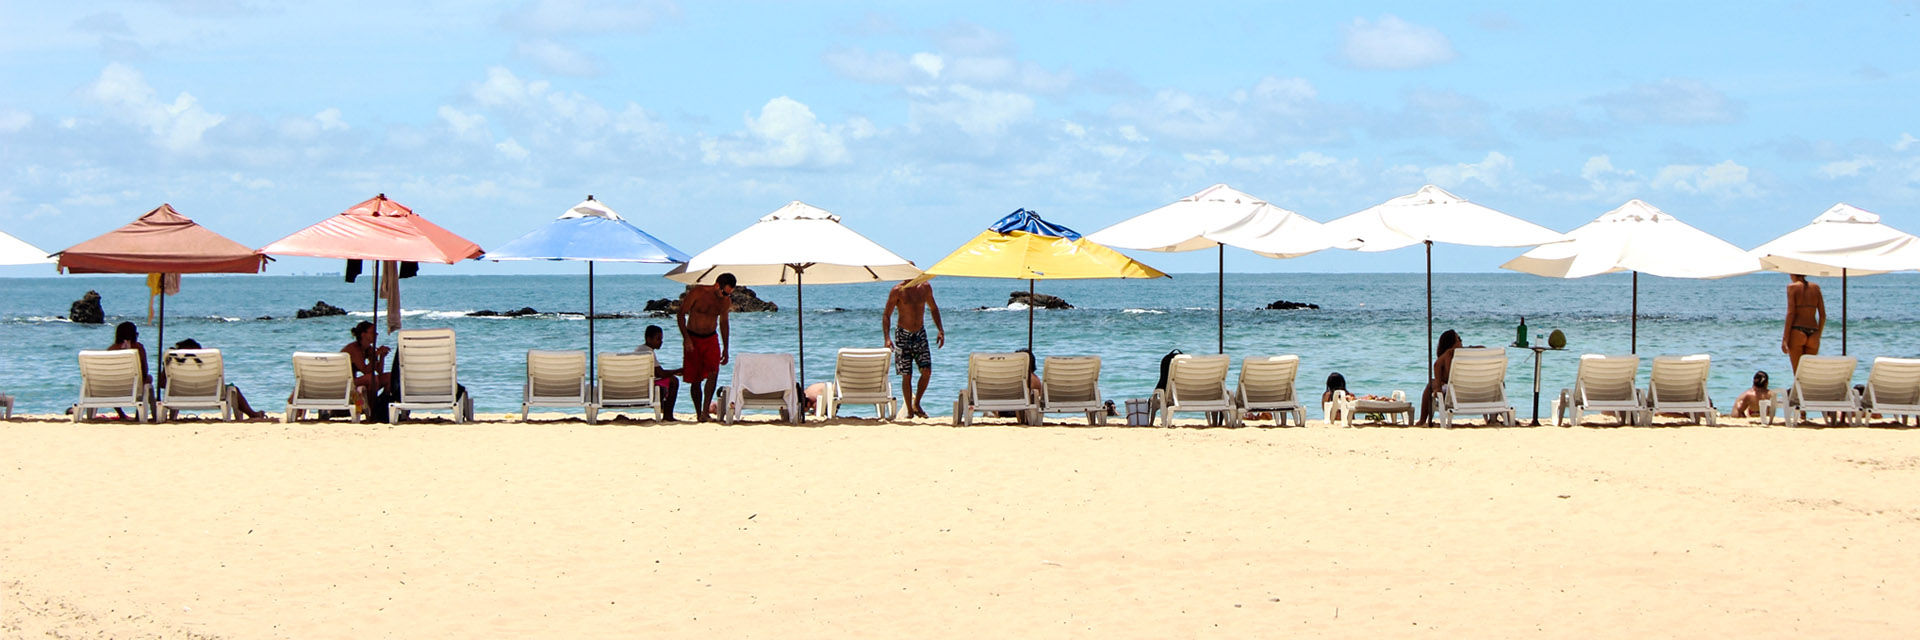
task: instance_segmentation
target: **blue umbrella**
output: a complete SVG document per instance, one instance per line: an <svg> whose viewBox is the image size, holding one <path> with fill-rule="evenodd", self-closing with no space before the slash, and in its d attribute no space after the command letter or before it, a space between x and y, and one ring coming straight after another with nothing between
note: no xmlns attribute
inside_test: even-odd
<svg viewBox="0 0 1920 640"><path fill-rule="evenodd" d="M599 261L675 264L688 262L690 256L641 230L589 195L586 200L571 208L556 220L487 253L483 258L491 260L578 260L588 262L589 306L588 311L590 380L593 372L594 329L593 263Z"/></svg>

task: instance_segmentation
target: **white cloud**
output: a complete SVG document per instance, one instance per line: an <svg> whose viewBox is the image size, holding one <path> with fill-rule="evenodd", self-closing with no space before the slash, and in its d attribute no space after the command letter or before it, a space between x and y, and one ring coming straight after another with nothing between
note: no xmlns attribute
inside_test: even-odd
<svg viewBox="0 0 1920 640"><path fill-rule="evenodd" d="M968 134L979 137L999 136L1005 133L1010 126L1029 119L1033 116L1036 104L1032 98L1022 94L1000 91L985 91L964 85L952 85L941 89L924 89L913 92L924 100L916 100L910 107L911 118L917 125L932 122L952 123Z"/></svg>
<svg viewBox="0 0 1920 640"><path fill-rule="evenodd" d="M942 50L965 56L998 56L1009 52L1013 48L1010 39L1006 36L977 24L965 22L955 22L932 34Z"/></svg>
<svg viewBox="0 0 1920 640"><path fill-rule="evenodd" d="M821 58L830 69L843 76L859 82L888 85L900 85L915 81L914 67L907 58L896 52L886 51L872 52L856 49L844 49L826 52Z"/></svg>
<svg viewBox="0 0 1920 640"><path fill-rule="evenodd" d="M1350 66L1362 69L1385 70L1405 70L1429 67L1453 61L1457 56L1448 38L1436 29L1408 23L1393 15L1387 15L1376 21L1357 18L1343 29L1343 39L1340 50L1340 58Z"/></svg>
<svg viewBox="0 0 1920 640"><path fill-rule="evenodd" d="M1503 180L1513 173L1514 165L1511 158L1499 152L1490 152L1479 162L1436 166L1426 168L1423 173L1429 183L1451 188L1465 183L1470 180L1477 181L1489 187L1500 188Z"/></svg>
<svg viewBox="0 0 1920 640"><path fill-rule="evenodd" d="M1859 157L1851 160L1830 162L1823 165L1817 170L1818 174L1827 179L1858 176L1862 170L1874 166L1875 162L1870 158Z"/></svg>
<svg viewBox="0 0 1920 640"><path fill-rule="evenodd" d="M342 119L342 112L337 108L327 108L315 114L313 118L322 131L343 131L349 129L349 125Z"/></svg>
<svg viewBox="0 0 1920 640"><path fill-rule="evenodd" d="M852 161L846 145L846 139L869 137L875 133L871 122L857 118L845 125L830 127L820 121L807 105L782 95L766 103L757 118L751 115L745 117L746 130L736 134L701 141L705 162L712 164L725 163L741 167L787 167L844 165Z"/></svg>
<svg viewBox="0 0 1920 640"><path fill-rule="evenodd" d="M1224 96L1195 95L1176 89L1163 89L1142 100L1116 103L1110 110L1110 117L1118 123L1145 131L1168 143L1247 144L1279 142L1326 142L1346 137L1351 119L1317 100L1317 90L1309 81L1298 78L1265 77L1250 88L1237 89Z"/></svg>
<svg viewBox="0 0 1920 640"><path fill-rule="evenodd" d="M1920 143L1920 138L1916 138L1911 132L1903 132L1900 139L1896 141L1892 148L1896 151L1905 151Z"/></svg>
<svg viewBox="0 0 1920 640"><path fill-rule="evenodd" d="M32 114L25 111L6 109L0 109L0 133L14 133L22 130L31 124L33 120Z"/></svg>
<svg viewBox="0 0 1920 640"><path fill-rule="evenodd" d="M530 151L512 138L510 138L495 145L496 150L502 155L508 159L517 161L524 160L530 155Z"/></svg>
<svg viewBox="0 0 1920 640"><path fill-rule="evenodd" d="M1658 82L1637 84L1622 90L1588 99L1587 103L1600 106L1615 121L1631 124L1658 124L1681 125L1717 124L1737 122L1745 110L1742 104L1701 81L1687 78L1667 78Z"/></svg>
<svg viewBox="0 0 1920 640"><path fill-rule="evenodd" d="M525 107L544 94L550 88L550 83L543 81L524 81L504 67L494 66L487 69L487 78L471 87L470 95L482 105L490 107Z"/></svg>
<svg viewBox="0 0 1920 640"><path fill-rule="evenodd" d="M1146 142L1150 139L1139 132L1137 127L1133 125L1121 125L1118 129L1122 139L1131 142Z"/></svg>
<svg viewBox="0 0 1920 640"><path fill-rule="evenodd" d="M1662 168L1651 181L1651 185L1656 188L1681 192L1734 197L1755 195L1755 186L1748 181L1750 169L1729 160L1711 166L1689 165L1670 165Z"/></svg>
<svg viewBox="0 0 1920 640"><path fill-rule="evenodd" d="M171 104L159 101L154 90L139 71L119 63L112 63L105 68L99 78L82 90L84 96L106 108L114 117L149 131L156 144L171 151L182 152L198 150L205 132L224 121L226 116L209 112L189 93L181 92Z"/></svg>
<svg viewBox="0 0 1920 640"><path fill-rule="evenodd" d="M931 78L938 79L944 67L944 61L940 56L929 53L921 52L913 54L910 58L910 63Z"/></svg>
<svg viewBox="0 0 1920 640"><path fill-rule="evenodd" d="M562 75L580 77L596 75L600 73L600 65L596 58L575 48L544 38L536 38L523 41L517 45L516 51L519 55L535 62L548 72Z"/></svg>
<svg viewBox="0 0 1920 640"><path fill-rule="evenodd" d="M438 110L438 116L454 134L463 138L473 138L484 139L489 135L486 129L486 119L484 115L466 113L450 106L443 105Z"/></svg>
<svg viewBox="0 0 1920 640"><path fill-rule="evenodd" d="M1333 166L1342 162L1336 158L1316 151L1305 151L1298 154L1293 158L1289 159L1284 163L1290 166L1317 167Z"/></svg>

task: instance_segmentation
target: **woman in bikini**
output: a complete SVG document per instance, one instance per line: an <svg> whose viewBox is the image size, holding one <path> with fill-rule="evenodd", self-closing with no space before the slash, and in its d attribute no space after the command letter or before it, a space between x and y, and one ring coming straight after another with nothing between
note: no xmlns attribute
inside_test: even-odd
<svg viewBox="0 0 1920 640"><path fill-rule="evenodd" d="M1807 280L1804 275L1792 274L1787 290L1788 308L1783 329L1782 351L1789 356L1792 368L1795 372L1802 355L1817 355L1819 351L1819 339L1824 329L1826 314L1823 298L1819 286Z"/></svg>

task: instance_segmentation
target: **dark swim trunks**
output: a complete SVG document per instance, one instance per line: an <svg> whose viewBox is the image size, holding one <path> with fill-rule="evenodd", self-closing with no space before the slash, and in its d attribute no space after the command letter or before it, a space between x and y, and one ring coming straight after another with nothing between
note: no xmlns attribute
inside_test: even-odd
<svg viewBox="0 0 1920 640"><path fill-rule="evenodd" d="M910 331L896 328L894 339L895 367L899 375L907 375L916 364L921 370L930 370L932 362L927 335L924 330Z"/></svg>

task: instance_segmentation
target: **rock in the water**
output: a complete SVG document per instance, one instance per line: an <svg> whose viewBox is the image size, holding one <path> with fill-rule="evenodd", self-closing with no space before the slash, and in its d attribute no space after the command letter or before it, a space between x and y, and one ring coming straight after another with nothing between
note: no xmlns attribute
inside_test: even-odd
<svg viewBox="0 0 1920 640"><path fill-rule="evenodd" d="M540 312L530 307L523 307L519 309L504 312L499 315L510 317L520 317L536 315Z"/></svg>
<svg viewBox="0 0 1920 640"><path fill-rule="evenodd" d="M95 291L89 290L81 299L73 302L70 307L68 318L71 322L89 324L104 324L104 312L100 302L100 295Z"/></svg>
<svg viewBox="0 0 1920 640"><path fill-rule="evenodd" d="M331 305L322 301L316 301L316 304L310 309L296 310L296 319L346 315L346 311L339 307Z"/></svg>
<svg viewBox="0 0 1920 640"><path fill-rule="evenodd" d="M1311 303L1297 302L1282 300L1278 300L1266 306L1265 309L1272 310L1320 309L1319 305Z"/></svg>
<svg viewBox="0 0 1920 640"><path fill-rule="evenodd" d="M255 320L260 321L269 321L275 319L271 316L260 316L255 318Z"/></svg>
<svg viewBox="0 0 1920 640"><path fill-rule="evenodd" d="M732 294L732 312L778 312L777 304L759 299L751 289L737 286ZM643 308L650 318L674 315L678 312L679 298L662 298L648 301ZM696 285L688 285L689 290Z"/></svg>
<svg viewBox="0 0 1920 640"><path fill-rule="evenodd" d="M469 313L467 317L495 317L501 315L499 312L487 309L482 309Z"/></svg>
<svg viewBox="0 0 1920 640"><path fill-rule="evenodd" d="M1056 296L1035 293L1031 294L1025 291L1010 292L1009 304L1022 303L1034 308L1055 309L1071 309L1075 307Z"/></svg>

